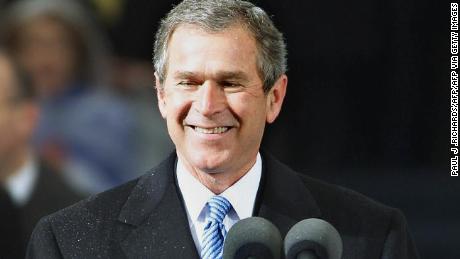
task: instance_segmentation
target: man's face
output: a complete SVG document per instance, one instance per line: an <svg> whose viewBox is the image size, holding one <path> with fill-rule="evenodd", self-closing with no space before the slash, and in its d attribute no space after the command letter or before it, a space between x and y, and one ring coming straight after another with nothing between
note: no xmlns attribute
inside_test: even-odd
<svg viewBox="0 0 460 259"><path fill-rule="evenodd" d="M193 25L181 25L174 32L169 42L167 69L164 83L160 86L157 76L158 95L160 111L166 120L169 133L177 149L179 155L189 169L210 173L229 173L247 171L253 164L260 145L266 121L270 123L278 116L288 79L283 75L267 95L263 90L263 84L256 66L256 42L247 31L239 26L234 26L218 33L208 33Z"/></svg>
<svg viewBox="0 0 460 259"><path fill-rule="evenodd" d="M77 71L77 52L73 38L67 27L61 21L45 16L40 16L31 20L23 26L19 36L17 59L29 74L33 83L41 96L52 96L62 92L64 88L73 80Z"/></svg>

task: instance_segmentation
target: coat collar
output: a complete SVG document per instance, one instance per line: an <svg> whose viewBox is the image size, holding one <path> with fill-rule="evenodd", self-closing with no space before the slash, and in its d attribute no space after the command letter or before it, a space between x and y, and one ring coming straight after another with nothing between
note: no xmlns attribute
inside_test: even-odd
<svg viewBox="0 0 460 259"><path fill-rule="evenodd" d="M121 248L128 258L148 258L153 256L157 258L199 258L189 228L187 217L180 197L180 193L177 188L175 182L174 175L176 160L176 156L174 152L164 161L158 166L140 178L126 202L122 208L117 220L122 223L117 230L116 238L120 242Z"/></svg>
<svg viewBox="0 0 460 259"><path fill-rule="evenodd" d="M259 190L255 208L254 215L262 217L269 220L278 227L283 238L290 228L295 224L301 220L314 217L317 218L321 217L321 212L313 197L298 174L287 166L283 164L266 152L262 152L263 164L263 176L261 186Z"/></svg>
<svg viewBox="0 0 460 259"><path fill-rule="evenodd" d="M188 222L180 192L175 181L174 172L177 158L174 151L165 161L145 175L141 177L122 208L118 217L119 225L116 236L124 253L130 257L148 257L148 255L156 255L160 258L199 258L190 231ZM300 220L313 217L320 217L320 211L312 196L298 175L267 153L262 152L263 170L261 185L258 191L253 215L263 217L273 222L284 236L291 227Z"/></svg>
<svg viewBox="0 0 460 259"><path fill-rule="evenodd" d="M152 212L160 203L167 190L174 181L172 172L175 172L176 157L174 153L169 156L169 157L156 167L152 169L146 174L139 178L138 182L132 191L121 210L117 220L134 226L138 226L142 224Z"/></svg>

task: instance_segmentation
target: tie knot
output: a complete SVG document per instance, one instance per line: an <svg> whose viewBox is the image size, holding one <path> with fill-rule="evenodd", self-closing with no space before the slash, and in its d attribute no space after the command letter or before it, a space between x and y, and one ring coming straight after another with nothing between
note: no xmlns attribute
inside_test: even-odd
<svg viewBox="0 0 460 259"><path fill-rule="evenodd" d="M208 202L208 205L210 209L209 217L219 223L222 223L225 217L231 208L232 206L229 201L225 198L221 196L212 196Z"/></svg>

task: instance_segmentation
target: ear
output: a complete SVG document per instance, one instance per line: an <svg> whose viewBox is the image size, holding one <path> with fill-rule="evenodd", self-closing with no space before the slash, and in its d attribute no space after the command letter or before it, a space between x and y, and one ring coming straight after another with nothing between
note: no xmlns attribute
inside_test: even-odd
<svg viewBox="0 0 460 259"><path fill-rule="evenodd" d="M286 92L288 80L287 76L285 74L281 75L270 90L267 96L267 110L266 119L267 123L271 123L275 121L281 110L281 109Z"/></svg>
<svg viewBox="0 0 460 259"><path fill-rule="evenodd" d="M166 118L166 101L164 89L160 82L157 72L155 72L155 87L157 95L158 102L158 106L161 114L164 119Z"/></svg>

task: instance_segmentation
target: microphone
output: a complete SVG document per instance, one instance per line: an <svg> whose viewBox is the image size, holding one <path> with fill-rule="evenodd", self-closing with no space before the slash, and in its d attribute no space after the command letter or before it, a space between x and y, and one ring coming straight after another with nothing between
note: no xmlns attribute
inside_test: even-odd
<svg viewBox="0 0 460 259"><path fill-rule="evenodd" d="M239 221L231 227L225 238L223 250L223 259L279 259L281 255L282 239L279 231L276 226L266 219L259 217L251 217Z"/></svg>
<svg viewBox="0 0 460 259"><path fill-rule="evenodd" d="M340 259L342 255L342 250L343 246L341 237L337 230L328 222L317 218L309 218L301 221L294 225L288 232L284 241L284 248L286 259Z"/></svg>

